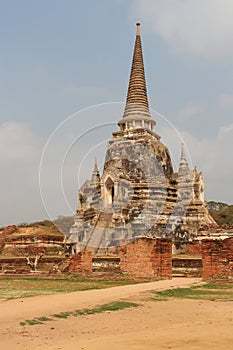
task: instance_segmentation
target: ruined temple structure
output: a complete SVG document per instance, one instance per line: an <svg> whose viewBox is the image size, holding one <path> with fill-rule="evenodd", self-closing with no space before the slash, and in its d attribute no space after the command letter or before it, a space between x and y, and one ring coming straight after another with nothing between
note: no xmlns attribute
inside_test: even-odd
<svg viewBox="0 0 233 350"><path fill-rule="evenodd" d="M24 225L20 226L12 225L8 226L0 230L0 273L24 273L40 271L42 272L49 271L57 272L62 262L66 260L67 250L64 241L64 236L52 223L44 221L48 225L43 225L39 223L30 226Z"/></svg>
<svg viewBox="0 0 233 350"><path fill-rule="evenodd" d="M173 240L190 240L196 236L201 226L217 225L206 208L204 197L204 181L202 173L190 169L185 154L185 148L182 143L180 162L178 172L174 172L168 148L161 142L161 138L154 130L156 123L151 117L148 100L143 60L140 30L140 24L137 22L137 30L127 96L124 112L118 123L119 131L113 132L112 138L108 143L102 176L100 175L96 161L91 179L86 181L80 189L78 196L78 208L74 224L71 229L68 241L73 242L74 250L93 249L97 252L104 249L122 245L132 241L139 237L173 238Z"/></svg>

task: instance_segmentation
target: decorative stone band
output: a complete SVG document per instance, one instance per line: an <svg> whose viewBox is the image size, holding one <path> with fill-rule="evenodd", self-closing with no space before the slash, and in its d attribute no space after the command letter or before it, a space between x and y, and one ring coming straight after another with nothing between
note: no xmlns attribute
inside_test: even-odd
<svg viewBox="0 0 233 350"><path fill-rule="evenodd" d="M137 103L127 103L125 109L124 113L124 117L119 121L118 125L125 123L126 120L129 121L137 119L142 119L150 121L154 126L157 123L151 118L150 113L147 108L144 107Z"/></svg>
<svg viewBox="0 0 233 350"><path fill-rule="evenodd" d="M125 109L124 116L118 123L119 126L124 130L131 128L145 128L151 130L153 130L154 126L156 123L151 117L149 112L148 109L143 106L136 104L127 104Z"/></svg>

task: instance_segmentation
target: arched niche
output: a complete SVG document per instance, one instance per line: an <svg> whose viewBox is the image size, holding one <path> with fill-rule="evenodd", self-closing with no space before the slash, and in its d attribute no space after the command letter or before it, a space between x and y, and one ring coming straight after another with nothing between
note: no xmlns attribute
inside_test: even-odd
<svg viewBox="0 0 233 350"><path fill-rule="evenodd" d="M79 205L81 208L84 202L85 202L83 194L80 192L79 191L78 198Z"/></svg>
<svg viewBox="0 0 233 350"><path fill-rule="evenodd" d="M105 182L104 187L105 187L104 194L104 199L106 204L108 205L112 205L114 201L115 193L114 183L112 179L109 177L108 177Z"/></svg>

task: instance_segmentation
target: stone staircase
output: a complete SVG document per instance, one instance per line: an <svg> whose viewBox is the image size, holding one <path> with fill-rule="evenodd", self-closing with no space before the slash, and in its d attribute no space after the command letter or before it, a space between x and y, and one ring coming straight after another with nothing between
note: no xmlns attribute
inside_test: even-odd
<svg viewBox="0 0 233 350"><path fill-rule="evenodd" d="M106 247L108 240L108 236L112 230L110 227L109 229L112 218L112 213L110 212L100 212L99 216L95 225L95 226L90 234L90 236L86 245L86 249L93 249L97 254L97 251L101 248L106 248Z"/></svg>
<svg viewBox="0 0 233 350"><path fill-rule="evenodd" d="M96 226L96 227L107 228L109 227L112 219L112 214L111 212L107 212L103 211L104 212L101 212L97 221Z"/></svg>

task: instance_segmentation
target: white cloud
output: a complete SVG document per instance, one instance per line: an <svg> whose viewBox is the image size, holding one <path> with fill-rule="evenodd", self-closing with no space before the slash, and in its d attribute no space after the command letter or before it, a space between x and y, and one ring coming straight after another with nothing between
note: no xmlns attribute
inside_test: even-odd
<svg viewBox="0 0 233 350"><path fill-rule="evenodd" d="M233 94L222 94L219 98L219 102L220 106L225 107L233 107Z"/></svg>
<svg viewBox="0 0 233 350"><path fill-rule="evenodd" d="M10 162L20 161L24 164L32 160L36 157L38 157L37 138L27 125L23 123L13 121L11 122L5 123L0 126L0 161L9 163Z"/></svg>
<svg viewBox="0 0 233 350"><path fill-rule="evenodd" d="M39 194L38 177L38 168L41 150L41 145L38 137L26 124L13 121L0 125L0 151L1 173L0 191L1 195L0 208L0 226L10 224L21 222L27 222L46 216L42 206Z"/></svg>
<svg viewBox="0 0 233 350"><path fill-rule="evenodd" d="M42 202L41 193L41 189L39 185L39 168L42 151L46 140L40 139L35 131L30 129L26 123L11 121L0 125L0 151L1 173L0 191L2 199L0 203L0 226L14 223L29 222L40 219L47 218L46 211L47 210L46 203ZM52 150L48 155L48 162L45 177L43 178L45 186L46 193L51 199L51 209L58 215L66 214L67 212L63 211L66 207L61 192L61 171L62 167L61 163L64 158L64 154L69 147L72 137L72 130L68 129L58 136ZM75 179L72 178L73 174L76 169L74 167L67 170L65 178L65 183L71 187L75 194ZM51 219L56 217L55 213L51 218ZM79 152L76 155L78 158Z"/></svg>
<svg viewBox="0 0 233 350"><path fill-rule="evenodd" d="M233 124L231 124L223 127L219 128L218 134L216 138L205 138L199 139L186 131L179 131L180 136L178 136L177 131L170 128L161 129L160 136L161 134L164 143L169 146L170 153L174 152L172 155L176 162L176 165L179 161L180 147L180 142L183 140L186 146L186 151L190 166L192 169L196 164L198 170L203 172L206 183L206 196L208 200L213 200L233 203L233 188L232 183L233 165L231 152L233 148Z"/></svg>
<svg viewBox="0 0 233 350"><path fill-rule="evenodd" d="M202 112L203 112L203 107L200 105L194 104L190 104L186 106L182 108L183 109L179 112L179 116L178 116L180 121L183 121L191 119L192 117Z"/></svg>
<svg viewBox="0 0 233 350"><path fill-rule="evenodd" d="M233 47L232 43L233 31L233 23L232 19L233 13L233 0L145 0L135 0L133 4L133 9L134 17L141 20L144 24L144 30L148 30L159 35L168 42L176 50L189 53L194 54L200 57L211 58L222 58L231 60L233 57Z"/></svg>
<svg viewBox="0 0 233 350"><path fill-rule="evenodd" d="M230 154L233 148L233 124L229 124L231 125L224 126L219 128L218 136L217 141L218 139L218 143L221 143L221 146L226 148L225 158L226 160L226 157L229 162L228 155L231 159L232 158L231 154Z"/></svg>
<svg viewBox="0 0 233 350"><path fill-rule="evenodd" d="M41 174L41 189L39 185L39 167L42 151L47 141L39 137L36 131L30 129L27 124L13 121L0 125L0 151L1 173L0 191L1 195L0 208L0 226L13 223L28 222L49 217L53 219L60 215L71 215L75 212L77 204L76 194L78 185L77 178L78 171L80 166L80 182L90 177L95 157L100 161L102 157L99 144L103 141L106 149L106 143L115 127L113 116L118 115L122 108L122 104L114 104L100 105L83 111L64 121L52 136L44 154L43 162L40 168ZM41 194L45 200L43 204Z"/></svg>

